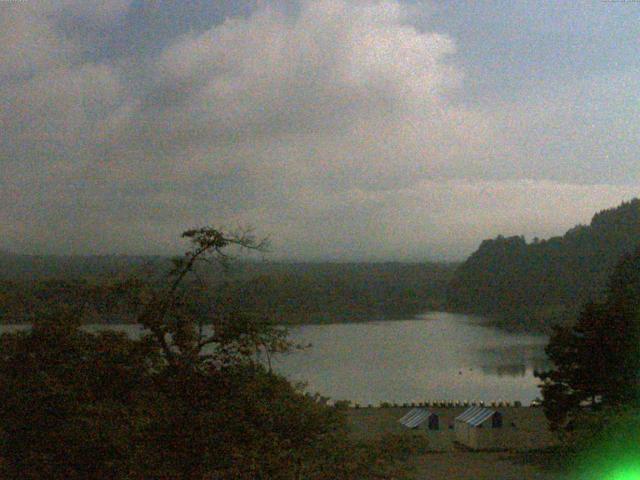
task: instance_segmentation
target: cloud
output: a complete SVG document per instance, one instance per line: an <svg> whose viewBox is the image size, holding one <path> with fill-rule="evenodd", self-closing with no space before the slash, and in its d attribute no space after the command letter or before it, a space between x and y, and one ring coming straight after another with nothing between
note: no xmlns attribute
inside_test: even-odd
<svg viewBox="0 0 640 480"><path fill-rule="evenodd" d="M5 47L0 52L0 83L13 79L22 80L52 68L67 67L79 60L79 56L86 47L76 33L68 28L82 22L103 25L113 21L127 12L132 0L59 0L55 2L41 2L17 1L3 2L0 12L0 43ZM71 24L65 25L63 20L71 20Z"/></svg>
<svg viewBox="0 0 640 480"><path fill-rule="evenodd" d="M107 1L101 0L58 0L47 7L53 13L63 13L75 17L79 17L83 19L102 24L113 21L127 12L132 4L132 0L111 0Z"/></svg>
<svg viewBox="0 0 640 480"><path fill-rule="evenodd" d="M394 1L303 0L286 9L265 1L248 15L230 16L207 29L194 30L169 40L158 51L91 58L95 31L113 25L130 13L130 1L82 2L68 0L46 8L31 2L10 3L0 18L0 41L13 47L0 53L0 98L0 221L9 226L3 242L31 251L87 252L172 250L180 230L199 224L248 225L273 236L279 250L274 255L302 257L410 257L468 251L487 235L524 233L544 236L568 228L587 214L628 198L640 183L640 169L631 165L629 143L619 140L637 134L627 104L635 75L589 78L572 85L545 87L515 101L470 104L461 100L469 76L462 67L455 39L430 27L425 9ZM597 158L619 152L618 171L627 170L626 187ZM594 170L575 175L574 165ZM61 26L76 26L70 35Z"/></svg>
<svg viewBox="0 0 640 480"><path fill-rule="evenodd" d="M43 70L68 63L76 48L59 34L48 17L48 11L30 2L4 2L0 11L0 43L5 47L0 50L0 82L13 78L23 79Z"/></svg>
<svg viewBox="0 0 640 480"><path fill-rule="evenodd" d="M481 239L492 238L498 235L524 235L530 240L535 237L544 238L559 235L579 223L588 224L594 213L638 196L638 185L615 185L607 184L585 185L531 179L505 180L450 179L446 180L424 180L408 188L381 192L354 190L339 195L331 194L319 195L317 191L301 191L292 199L286 208L275 210L266 205L243 212L241 224L260 225L273 233L273 242L281 252L301 258L415 259L420 260L431 257L457 259L475 249Z"/></svg>
<svg viewBox="0 0 640 480"><path fill-rule="evenodd" d="M253 152L257 162L264 163L274 144L289 143L294 150L296 141L316 154L293 160L312 175L327 169L352 174L366 167L378 171L378 178L389 173L389 153L399 134L405 137L408 149L425 151L448 123L440 95L459 84L461 74L444 60L454 52L453 42L443 35L428 33L421 34L406 24L403 8L396 2L363 3L327 0L306 3L294 20L266 6L247 19L232 19L201 34L185 36L165 51L156 64L149 116L144 119L174 144L210 143L214 147L230 143L247 143L259 147ZM395 160L406 164L411 152L398 152Z"/></svg>

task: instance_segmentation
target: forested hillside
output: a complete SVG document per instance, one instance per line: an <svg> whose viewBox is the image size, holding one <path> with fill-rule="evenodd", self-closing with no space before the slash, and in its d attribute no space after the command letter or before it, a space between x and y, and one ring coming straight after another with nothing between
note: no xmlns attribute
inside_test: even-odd
<svg viewBox="0 0 640 480"><path fill-rule="evenodd" d="M232 304L233 308L259 312L268 312L284 323L317 323L371 320L384 320L411 316L422 312L444 308L446 288L454 268L450 265L423 263L331 263L275 264L266 272L256 275L244 272L245 279L237 279L226 283L221 292Z"/></svg>
<svg viewBox="0 0 640 480"><path fill-rule="evenodd" d="M119 275L124 275L144 269L157 272L166 271L170 264L169 258L158 256L110 255L89 255L85 256L67 255L32 255L14 254L0 250L0 280L31 280L35 281L55 279L64 279L113 278Z"/></svg>
<svg viewBox="0 0 640 480"><path fill-rule="evenodd" d="M480 246L456 271L447 291L447 307L453 311L491 315L502 325L533 330L544 330L554 323L564 323L573 318L580 306L588 300L601 297L607 280L616 264L623 255L632 252L640 243L640 199L634 199L617 207L596 213L588 226L580 225L571 229L563 236L527 243L523 237L498 237L492 240L484 240Z"/></svg>
<svg viewBox="0 0 640 480"><path fill-rule="evenodd" d="M225 309L269 316L279 322L288 324L380 320L411 316L425 311L444 308L446 288L454 269L453 265L429 263L298 263L276 262L235 262L227 272L214 265L198 269L198 281L202 288L198 308L204 316L212 312L210 305ZM87 257L19 256L5 254L0 257L0 322L9 323L27 322L38 312L52 303L82 307L86 322L127 322L133 320L127 294L133 280L150 285L161 281L172 266L167 257L97 256Z"/></svg>

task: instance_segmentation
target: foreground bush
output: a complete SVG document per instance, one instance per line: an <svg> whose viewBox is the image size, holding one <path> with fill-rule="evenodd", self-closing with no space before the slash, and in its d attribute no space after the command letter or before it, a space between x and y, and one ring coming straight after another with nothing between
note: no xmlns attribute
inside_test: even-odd
<svg viewBox="0 0 640 480"><path fill-rule="evenodd" d="M356 445L348 440L344 416L339 408L325 406L305 395L257 360L259 355L287 350L286 332L272 326L268 320L252 318L237 311L230 315L203 317L200 310L193 310L188 299L194 288L183 283L196 261L213 252L214 256L231 243L250 248L257 245L248 237L226 237L213 228L184 232L194 247L176 262L166 289L157 291L136 291L134 282L127 285L139 322L149 334L135 340L114 332L92 333L80 329L80 312L54 308L39 315L31 330L0 336L0 479L181 480L258 480L321 480L398 478L399 473L393 470L395 454L406 449L396 441L386 445Z"/></svg>

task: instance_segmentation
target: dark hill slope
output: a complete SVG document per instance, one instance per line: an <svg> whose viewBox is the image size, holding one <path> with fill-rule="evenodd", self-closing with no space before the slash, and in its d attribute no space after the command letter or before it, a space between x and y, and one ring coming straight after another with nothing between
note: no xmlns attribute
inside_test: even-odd
<svg viewBox="0 0 640 480"><path fill-rule="evenodd" d="M634 199L617 207L599 212L593 218L589 226L579 225L566 232L565 236L527 243L523 237L498 237L492 240L484 240L480 246L456 271L447 291L447 303L449 310L495 316L498 322L506 326L537 330L543 330L553 323L569 320L585 301L600 296L615 265L623 255L633 252L640 243L640 199Z"/></svg>

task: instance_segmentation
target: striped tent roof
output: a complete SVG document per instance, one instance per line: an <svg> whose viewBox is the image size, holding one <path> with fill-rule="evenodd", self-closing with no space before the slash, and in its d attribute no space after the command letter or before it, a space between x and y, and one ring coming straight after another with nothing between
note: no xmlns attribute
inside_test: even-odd
<svg viewBox="0 0 640 480"><path fill-rule="evenodd" d="M478 406L474 406L467 409L462 414L455 418L456 421L460 421L471 425L472 426L476 427L483 423L484 421L493 416L496 412L490 409Z"/></svg>
<svg viewBox="0 0 640 480"><path fill-rule="evenodd" d="M428 419L432 414L431 412L423 408L414 408L397 421L408 428L414 428L418 426Z"/></svg>

